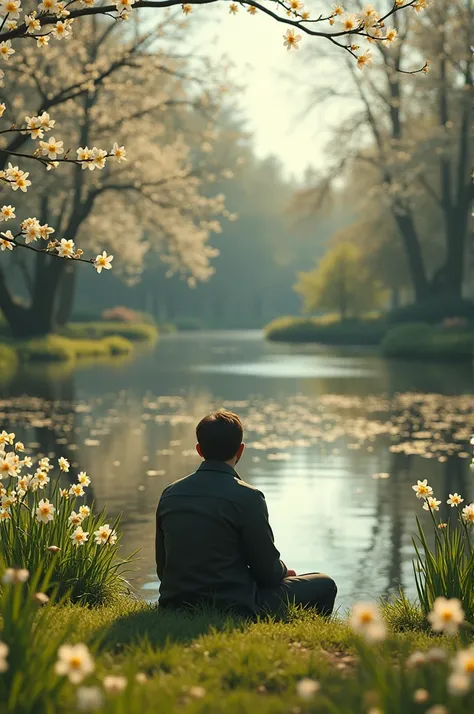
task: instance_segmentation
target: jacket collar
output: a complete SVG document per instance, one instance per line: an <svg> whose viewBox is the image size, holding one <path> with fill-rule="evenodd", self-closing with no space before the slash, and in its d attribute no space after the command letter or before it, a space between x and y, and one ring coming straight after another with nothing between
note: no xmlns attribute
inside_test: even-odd
<svg viewBox="0 0 474 714"><path fill-rule="evenodd" d="M240 477L233 467L225 462L216 461L210 460L204 460L200 465L197 471L213 471L227 474L232 476L240 480Z"/></svg>

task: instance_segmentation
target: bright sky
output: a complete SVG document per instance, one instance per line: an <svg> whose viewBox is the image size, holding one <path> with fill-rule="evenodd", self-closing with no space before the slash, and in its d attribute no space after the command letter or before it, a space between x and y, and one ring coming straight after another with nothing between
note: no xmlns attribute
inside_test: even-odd
<svg viewBox="0 0 474 714"><path fill-rule="evenodd" d="M232 59L235 67L234 77L245 86L238 100L248 121L248 129L254 133L256 152L262 156L274 154L282 161L287 172L299 178L310 163L316 167L324 158L323 149L330 136L330 129L337 119L333 111L322 107L303 120L301 116L306 106L305 92L298 88L298 76L301 76L303 67L299 50L287 51L283 44L283 36L288 27L261 14L252 16L241 6L237 15L229 15L228 3L208 6L194 7L190 22L197 16L210 19L197 33L206 43L206 50L217 57L225 54ZM301 43L317 43L326 41L304 36Z"/></svg>

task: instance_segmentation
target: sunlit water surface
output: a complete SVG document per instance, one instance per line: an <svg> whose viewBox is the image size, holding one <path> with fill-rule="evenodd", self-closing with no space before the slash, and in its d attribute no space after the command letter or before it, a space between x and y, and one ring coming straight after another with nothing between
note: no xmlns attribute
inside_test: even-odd
<svg viewBox="0 0 474 714"><path fill-rule="evenodd" d="M21 434L31 451L67 456L75 465L87 470L93 479L91 497L99 508L106 506L112 517L123 511L123 555L140 548L140 558L129 577L134 587L150 600L159 597L154 561L155 508L164 486L194 470L199 462L194 450L194 426L209 409L224 406L239 412L245 423L247 448L238 470L243 478L265 492L277 544L286 563L300 572L324 571L334 576L339 586L339 604L344 607L361 598L372 599L396 591L401 584L414 596L411 536L415 526L415 514L425 515L410 486L418 479L427 478L443 502L449 492L461 492L467 501L474 498L474 479L469 470L469 436L474 427L472 412L472 376L470 367L387 362L366 351L343 352L312 346L284 346L265 343L260 332L184 333L162 338L154 351L139 355L134 361L83 366L72 373L58 366L27 371L1 386L1 421ZM450 515L445 504L439 513L443 520Z"/></svg>

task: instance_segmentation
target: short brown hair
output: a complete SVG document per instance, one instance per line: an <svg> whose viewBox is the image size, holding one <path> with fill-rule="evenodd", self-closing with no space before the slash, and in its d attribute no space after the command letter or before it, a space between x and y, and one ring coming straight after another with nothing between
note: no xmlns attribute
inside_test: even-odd
<svg viewBox="0 0 474 714"><path fill-rule="evenodd" d="M243 440L243 427L241 421L237 415L227 410L219 410L208 415L201 420L197 426L196 431L197 440L201 448L202 455L206 460L227 461L233 458L236 454Z"/></svg>

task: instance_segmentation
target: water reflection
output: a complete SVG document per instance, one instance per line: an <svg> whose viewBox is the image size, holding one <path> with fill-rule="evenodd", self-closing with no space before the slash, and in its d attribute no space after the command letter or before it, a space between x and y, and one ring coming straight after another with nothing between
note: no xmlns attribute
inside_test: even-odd
<svg viewBox="0 0 474 714"><path fill-rule="evenodd" d="M474 496L469 471L468 437L474 425L471 409L471 371L466 369L386 362L361 349L346 353L314 347L297 348L265 344L259 333L202 333L164 338L153 353L141 355L132 363L97 364L75 370L44 369L20 373L1 387L1 414L3 423L14 428L31 449L53 456L64 456L90 473L97 507L106 505L112 517L123 511L124 548L128 552L140 547L141 557L132 580L147 597L155 598L158 586L154 572L154 513L160 493L167 483L192 471L198 462L194 449L194 424L209 409L223 405L238 411L245 419L247 448L241 467L242 476L265 492L279 549L289 565L301 571L326 570L338 580L343 606L360 597L374 597L392 592L402 583L413 594L411 534L415 525L414 512L423 515L410 487L417 478L428 478L439 497L456 490L470 500ZM441 517L450 517L446 504Z"/></svg>

